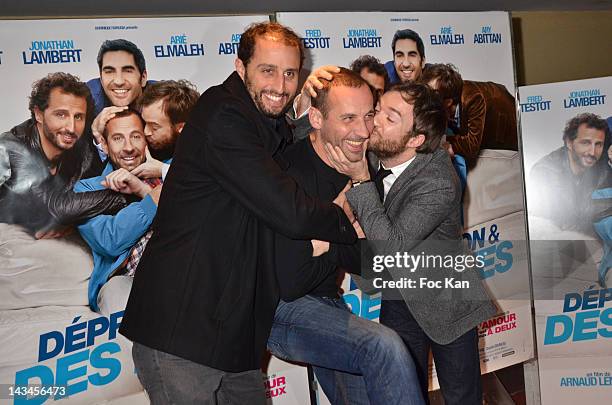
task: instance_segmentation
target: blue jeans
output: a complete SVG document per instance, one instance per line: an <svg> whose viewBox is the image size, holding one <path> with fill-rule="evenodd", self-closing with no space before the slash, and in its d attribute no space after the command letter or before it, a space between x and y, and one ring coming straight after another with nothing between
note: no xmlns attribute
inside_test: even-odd
<svg viewBox="0 0 612 405"><path fill-rule="evenodd" d="M431 340L420 327L410 312L404 301L398 300L382 300L380 322L396 331L406 344L416 364L419 379L423 394L427 399L428 381L428 369L429 351L431 347L441 391L446 405L482 405L482 395L477 330L474 328L447 345L441 345Z"/></svg>
<svg viewBox="0 0 612 405"><path fill-rule="evenodd" d="M394 331L377 323L355 316L341 299L323 298L308 295L291 302L281 301L277 308L267 348L278 358L312 364L316 375L326 395L332 404L423 404L424 400L420 391L414 363L403 342Z"/></svg>

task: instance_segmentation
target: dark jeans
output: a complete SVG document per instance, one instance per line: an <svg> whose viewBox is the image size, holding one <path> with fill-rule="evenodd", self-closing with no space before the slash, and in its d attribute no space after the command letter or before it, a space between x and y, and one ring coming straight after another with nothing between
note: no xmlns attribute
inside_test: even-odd
<svg viewBox="0 0 612 405"><path fill-rule="evenodd" d="M420 327L410 312L404 301L398 300L383 300L381 308L380 322L396 331L407 345L416 366L419 380L424 398L428 399L428 365L429 351L431 347L442 395L446 405L482 405L482 394L478 345L478 336L475 328L469 331L449 344L441 345L431 340Z"/></svg>
<svg viewBox="0 0 612 405"><path fill-rule="evenodd" d="M205 366L134 342L132 352L138 378L147 392L152 405L165 405L174 404L178 405L199 404L205 405L228 404L242 405L246 404L261 405L266 405L264 383L261 370L253 370L237 373L226 372Z"/></svg>
<svg viewBox="0 0 612 405"><path fill-rule="evenodd" d="M272 329L268 341L268 348L275 356L285 359L312 364L316 375L327 397L333 405L341 404L358 405L420 405L424 403L421 394L413 362L404 344L397 334L390 329L379 324L353 315L342 299L327 298L308 295L291 302L281 301L277 308Z"/></svg>

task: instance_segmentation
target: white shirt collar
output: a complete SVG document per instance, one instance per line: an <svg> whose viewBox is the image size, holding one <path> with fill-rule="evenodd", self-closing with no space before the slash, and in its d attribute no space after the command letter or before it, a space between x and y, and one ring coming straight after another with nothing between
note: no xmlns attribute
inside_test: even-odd
<svg viewBox="0 0 612 405"><path fill-rule="evenodd" d="M386 197L390 189L394 183L405 170L414 160L416 155L407 161L394 167L388 169L389 171L390 169L392 173L387 176L383 179L384 193L384 197L383 202ZM383 164L381 161L380 165L382 168L387 169Z"/></svg>

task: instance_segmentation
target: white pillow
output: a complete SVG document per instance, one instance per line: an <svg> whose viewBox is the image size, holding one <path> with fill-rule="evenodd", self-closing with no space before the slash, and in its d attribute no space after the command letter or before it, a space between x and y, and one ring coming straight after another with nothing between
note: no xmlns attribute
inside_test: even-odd
<svg viewBox="0 0 612 405"><path fill-rule="evenodd" d="M496 218L500 218L519 211L524 211L522 184L522 177L519 153L515 151L483 149L480 153L475 167L468 170L467 185L463 199L464 211L464 222L465 228L471 228L478 224L484 223Z"/></svg>
<svg viewBox="0 0 612 405"><path fill-rule="evenodd" d="M92 256L89 248L76 232L64 238L37 240L19 226L0 223L0 310L18 309L50 305L71 306L88 304L87 294L88 280L92 272L93 266Z"/></svg>

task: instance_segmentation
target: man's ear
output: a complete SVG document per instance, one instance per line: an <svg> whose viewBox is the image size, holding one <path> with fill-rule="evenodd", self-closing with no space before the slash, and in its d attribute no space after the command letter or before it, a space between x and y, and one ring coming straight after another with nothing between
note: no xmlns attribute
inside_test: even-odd
<svg viewBox="0 0 612 405"><path fill-rule="evenodd" d="M140 84L143 89L146 86L147 82L147 73L146 69L142 72Z"/></svg>
<svg viewBox="0 0 612 405"><path fill-rule="evenodd" d="M316 108L311 106L309 110L309 111L308 115L311 126L315 129L321 129L322 125L323 117L321 111Z"/></svg>
<svg viewBox="0 0 612 405"><path fill-rule="evenodd" d="M175 130L179 133L181 133L185 125L185 122L181 122L174 125Z"/></svg>
<svg viewBox="0 0 612 405"><path fill-rule="evenodd" d="M415 136L410 138L409 139L407 145L407 146L411 148L415 148L415 149L419 147L425 142L426 138L424 134L419 134Z"/></svg>
<svg viewBox="0 0 612 405"><path fill-rule="evenodd" d="M237 58L235 60L235 69L236 71L242 79L244 81L245 74L246 70L246 66L243 63L241 59Z"/></svg>
<svg viewBox="0 0 612 405"><path fill-rule="evenodd" d="M40 107L36 106L35 105L34 110L35 119L37 123L42 125L43 121L43 112L38 108Z"/></svg>

